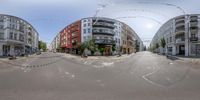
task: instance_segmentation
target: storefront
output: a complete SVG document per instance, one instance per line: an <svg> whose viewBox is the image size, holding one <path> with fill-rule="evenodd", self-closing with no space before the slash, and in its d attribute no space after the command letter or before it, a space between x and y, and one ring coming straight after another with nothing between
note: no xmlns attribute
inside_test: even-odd
<svg viewBox="0 0 200 100"><path fill-rule="evenodd" d="M191 56L200 56L200 44L194 43L192 44L191 45Z"/></svg>

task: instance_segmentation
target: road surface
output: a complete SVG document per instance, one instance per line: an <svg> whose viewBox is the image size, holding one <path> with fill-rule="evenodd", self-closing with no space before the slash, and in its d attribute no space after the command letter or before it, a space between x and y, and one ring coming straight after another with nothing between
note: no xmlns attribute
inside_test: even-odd
<svg viewBox="0 0 200 100"><path fill-rule="evenodd" d="M38 56L34 56L24 59L17 61L0 61L0 100L200 100L200 65L194 64L190 62L186 62L182 60L176 59L167 59L166 57L148 52L141 52L132 55L126 58L119 60L98 59L94 60L89 60L85 59L81 60L63 56L66 54L54 53L44 53Z"/></svg>

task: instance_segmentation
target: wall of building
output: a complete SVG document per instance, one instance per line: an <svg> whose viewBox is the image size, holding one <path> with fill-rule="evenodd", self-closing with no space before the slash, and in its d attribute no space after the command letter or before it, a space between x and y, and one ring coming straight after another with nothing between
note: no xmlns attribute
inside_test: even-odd
<svg viewBox="0 0 200 100"><path fill-rule="evenodd" d="M66 49L72 49L72 48L76 49L77 46L73 47L72 45L72 41L77 41L77 44L79 44L83 43L92 39L94 39L96 44L97 44L102 48L106 48L105 53L109 51L109 52L113 54L115 52L112 52L112 46L116 45L116 50L115 54L118 54L121 50L124 45L126 50L125 53L131 53L136 51L136 41L138 41L139 49L141 50L143 50L139 48L143 48L143 44L141 40L135 32L127 25L126 24L116 20L108 18L98 17L99 18L93 17L87 17L89 18L84 18L79 21L73 23L64 28L60 33L60 43L61 48ZM75 36L73 39L72 33L76 33L78 34L76 38ZM53 40L50 47L53 48L55 44ZM71 32L75 29L73 29L76 24L78 29L75 28L76 32ZM129 35L129 40L127 39L128 37ZM124 25L125 27L125 28L123 27Z"/></svg>
<svg viewBox="0 0 200 100"><path fill-rule="evenodd" d="M199 47L200 39L199 34L200 36L200 15L196 14L192 14L190 15L186 15L178 16L174 18L171 19L162 26L158 31L154 37L151 43L151 48L155 47L155 44L160 42L160 38L164 38L166 42L166 46L164 49L165 50L156 50L159 51L162 53L165 53L173 55L177 55L192 56L198 56L200 55L200 51ZM162 47L157 48L159 49L163 49ZM193 31L194 30L196 31Z"/></svg>
<svg viewBox="0 0 200 100"><path fill-rule="evenodd" d="M88 41L92 39L92 28L93 30L92 25L92 18L85 18L81 20L81 41L82 43L86 41Z"/></svg>
<svg viewBox="0 0 200 100"><path fill-rule="evenodd" d="M38 37L39 37L37 32L34 28L33 26L32 26L26 21L20 18L13 16L8 15L0 14L0 44L2 51L0 54L0 56L13 55L30 54L35 53L38 49Z"/></svg>

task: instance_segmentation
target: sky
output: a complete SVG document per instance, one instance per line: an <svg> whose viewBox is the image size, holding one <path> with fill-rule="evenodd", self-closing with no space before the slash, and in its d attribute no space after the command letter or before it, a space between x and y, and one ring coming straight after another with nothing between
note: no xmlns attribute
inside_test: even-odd
<svg viewBox="0 0 200 100"><path fill-rule="evenodd" d="M144 44L148 46L151 40L160 27L167 21L172 18L180 15L187 14L200 14L200 1L196 0L0 0L0 14L6 14L16 16L21 18L27 21L34 26L34 28L38 31L40 40L42 40L45 42L50 43L56 35L58 33L66 26L82 18L89 17L106 17L116 19L123 22L127 24L137 33L139 37L143 40Z"/></svg>

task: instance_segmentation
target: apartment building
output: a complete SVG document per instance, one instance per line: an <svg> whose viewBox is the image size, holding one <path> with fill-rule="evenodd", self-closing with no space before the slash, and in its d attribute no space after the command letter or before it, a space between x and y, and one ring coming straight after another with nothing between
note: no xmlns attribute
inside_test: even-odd
<svg viewBox="0 0 200 100"><path fill-rule="evenodd" d="M39 35L38 33L33 26L26 21L20 18L14 16L2 14L0 14L0 56L4 56L15 55L17 56L25 54L30 54L34 53L38 51L38 41Z"/></svg>
<svg viewBox="0 0 200 100"><path fill-rule="evenodd" d="M58 33L50 44L49 46L49 50L54 52L58 52L61 51L60 44L60 33Z"/></svg>
<svg viewBox="0 0 200 100"><path fill-rule="evenodd" d="M79 54L78 45L82 44L81 43L81 21L79 21L81 20L77 21L69 25L60 32L60 47L62 48L62 52L69 52L67 53L71 52L69 53Z"/></svg>
<svg viewBox="0 0 200 100"><path fill-rule="evenodd" d="M175 55L192 56L200 56L200 18L200 14L191 14L187 15L182 15L171 19L164 24L158 31L154 37L151 44L152 49L153 47L155 48L155 45L160 43L160 39L163 38L165 39L166 43L166 47L164 48L160 47L156 49L155 50L158 52L163 52L171 55Z"/></svg>
<svg viewBox="0 0 200 100"><path fill-rule="evenodd" d="M65 52L79 54L79 51L77 47L80 44L90 40L93 39L98 46L98 48L103 48L104 50L103 54L105 55L109 55L118 54L121 52L126 53L131 53L136 52L137 44L139 48L138 50L139 51L143 49L139 49L143 48L143 44L141 40L135 32L127 25L126 24L116 20L108 18L100 17L87 17L89 18L84 18L69 25L63 29L60 33L60 47L62 48L62 52ZM53 47L56 43L52 42L50 47Z"/></svg>

